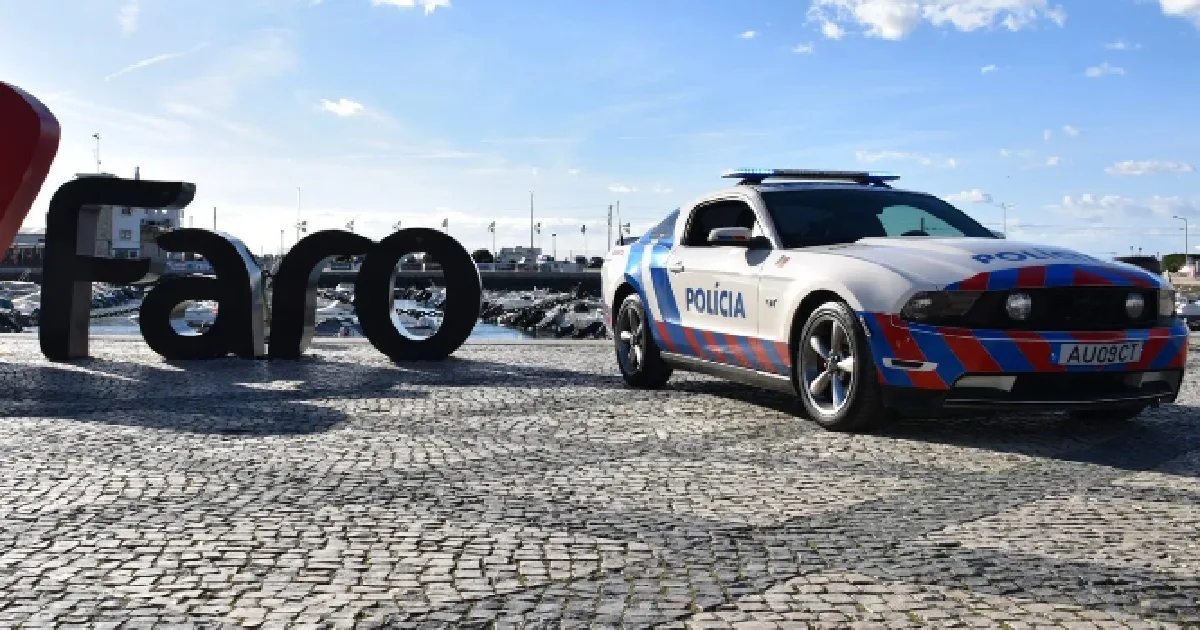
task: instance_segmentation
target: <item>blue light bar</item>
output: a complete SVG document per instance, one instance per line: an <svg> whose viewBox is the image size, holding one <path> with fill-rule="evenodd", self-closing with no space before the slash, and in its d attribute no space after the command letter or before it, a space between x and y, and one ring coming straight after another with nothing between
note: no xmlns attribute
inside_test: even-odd
<svg viewBox="0 0 1200 630"><path fill-rule="evenodd" d="M780 179L822 181L848 181L863 184L885 186L886 182L898 180L900 175L889 173L876 173L860 171L817 170L813 169L730 169L721 175L725 178L737 178L741 180L740 184L760 184L766 179Z"/></svg>

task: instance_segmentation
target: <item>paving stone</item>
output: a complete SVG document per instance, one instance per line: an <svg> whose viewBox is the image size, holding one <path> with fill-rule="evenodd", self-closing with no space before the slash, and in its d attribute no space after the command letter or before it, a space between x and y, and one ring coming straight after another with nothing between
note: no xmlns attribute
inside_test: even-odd
<svg viewBox="0 0 1200 630"><path fill-rule="evenodd" d="M1180 400L1123 425L1073 422L1052 414L902 420L872 435L831 434L795 417L789 397L680 372L663 391L632 391L621 384L608 343L467 344L446 363L396 365L356 340L320 340L302 361L163 362L138 339L92 339L92 359L62 364L44 362L31 335L4 335L0 345L0 627L540 627L851 628L957 627L1182 628L1200 618L1200 410L1200 379L1188 375Z"/></svg>

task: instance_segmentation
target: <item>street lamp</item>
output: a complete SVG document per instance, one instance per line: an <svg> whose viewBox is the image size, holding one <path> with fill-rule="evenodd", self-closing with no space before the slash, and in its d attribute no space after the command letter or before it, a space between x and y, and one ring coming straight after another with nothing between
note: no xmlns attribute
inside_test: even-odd
<svg viewBox="0 0 1200 630"><path fill-rule="evenodd" d="M94 133L93 137L96 141L95 157L96 161L96 172L101 174L100 144L101 137L99 133Z"/></svg>
<svg viewBox="0 0 1200 630"><path fill-rule="evenodd" d="M1007 238L1007 210L1015 206L1013 204L1005 203L995 203L991 194L983 194L981 198L975 201L998 207L1003 210L1003 217L1002 232Z"/></svg>
<svg viewBox="0 0 1200 630"><path fill-rule="evenodd" d="M1186 218L1178 216L1173 216L1174 219L1183 221L1184 225L1183 229L1184 233L1184 240L1185 244L1183 252L1184 259L1183 260L1183 266L1187 268L1189 259L1188 248L1188 221Z"/></svg>
<svg viewBox="0 0 1200 630"><path fill-rule="evenodd" d="M553 259L557 262L557 258L556 239L557 234L552 232L552 249L553 253L552 255Z"/></svg>

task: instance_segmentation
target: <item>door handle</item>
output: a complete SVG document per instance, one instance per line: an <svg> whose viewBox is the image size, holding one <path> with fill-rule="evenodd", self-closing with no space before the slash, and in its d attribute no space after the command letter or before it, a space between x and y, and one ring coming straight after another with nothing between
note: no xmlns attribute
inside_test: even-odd
<svg viewBox="0 0 1200 630"><path fill-rule="evenodd" d="M669 267L669 271L673 273L678 273L684 271L684 266L681 262L676 262L672 263Z"/></svg>

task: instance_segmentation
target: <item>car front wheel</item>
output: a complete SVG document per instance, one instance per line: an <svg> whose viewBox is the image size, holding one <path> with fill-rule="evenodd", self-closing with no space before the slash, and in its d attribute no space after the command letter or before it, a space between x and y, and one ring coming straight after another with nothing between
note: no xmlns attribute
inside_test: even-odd
<svg viewBox="0 0 1200 630"><path fill-rule="evenodd" d="M815 309L808 317L798 338L794 362L800 399L809 418L826 429L845 432L863 431L872 427L891 415L884 408L882 394L868 342L850 308L842 302L828 302Z"/></svg>
<svg viewBox="0 0 1200 630"><path fill-rule="evenodd" d="M614 341L619 368L626 383L635 388L657 389L665 384L673 372L672 368L663 361L649 328L651 324L647 317L644 305L637 294L632 294L623 299L614 322Z"/></svg>

